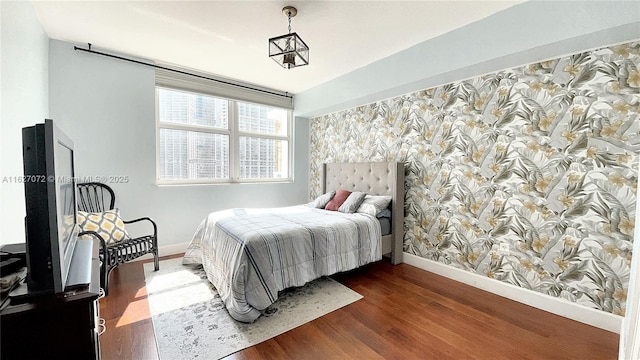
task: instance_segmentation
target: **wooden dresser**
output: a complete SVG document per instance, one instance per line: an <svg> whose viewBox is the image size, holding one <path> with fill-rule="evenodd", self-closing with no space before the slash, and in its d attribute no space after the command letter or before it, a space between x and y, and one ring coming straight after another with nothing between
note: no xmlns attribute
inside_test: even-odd
<svg viewBox="0 0 640 360"><path fill-rule="evenodd" d="M1 360L20 359L100 359L100 351L99 334L104 325L100 323L98 300L101 296L100 283L100 262L96 255L92 260L91 285L76 290L58 294L50 294L35 296L18 304L10 303L0 310L0 356Z"/></svg>

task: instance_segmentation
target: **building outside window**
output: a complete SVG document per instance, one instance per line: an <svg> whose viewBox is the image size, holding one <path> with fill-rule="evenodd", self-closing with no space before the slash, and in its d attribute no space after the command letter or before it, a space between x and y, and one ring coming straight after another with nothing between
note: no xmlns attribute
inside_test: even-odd
<svg viewBox="0 0 640 360"><path fill-rule="evenodd" d="M286 109L227 99L200 93L161 87L157 87L158 159L158 184L215 183L273 181L290 181L290 152L291 112Z"/></svg>

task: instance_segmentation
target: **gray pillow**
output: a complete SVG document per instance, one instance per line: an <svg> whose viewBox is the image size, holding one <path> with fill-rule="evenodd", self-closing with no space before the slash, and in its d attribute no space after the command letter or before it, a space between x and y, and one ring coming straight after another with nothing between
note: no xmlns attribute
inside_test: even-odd
<svg viewBox="0 0 640 360"><path fill-rule="evenodd" d="M392 214L390 209L389 208L385 208L376 215L377 218L390 218Z"/></svg>
<svg viewBox="0 0 640 360"><path fill-rule="evenodd" d="M314 200L306 205L310 207L312 207L320 209L324 209L327 203L334 197L336 192L335 191L331 191L319 196Z"/></svg>
<svg viewBox="0 0 640 360"><path fill-rule="evenodd" d="M362 192L352 192L345 201L339 208L338 211L344 213L354 213L359 208L361 204L365 199L366 193Z"/></svg>
<svg viewBox="0 0 640 360"><path fill-rule="evenodd" d="M384 196L366 195L365 199L357 210L357 212L361 213L365 213L376 217L379 213L388 208L390 201L391 203L392 197L390 196Z"/></svg>

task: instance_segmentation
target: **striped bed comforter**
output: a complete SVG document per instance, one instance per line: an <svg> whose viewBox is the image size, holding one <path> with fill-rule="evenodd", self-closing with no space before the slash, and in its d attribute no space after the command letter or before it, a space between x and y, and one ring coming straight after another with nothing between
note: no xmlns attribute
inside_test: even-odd
<svg viewBox="0 0 640 360"><path fill-rule="evenodd" d="M202 264L209 280L215 287L233 319L244 322L251 322L260 316L262 311L277 300L279 291L291 287L300 286L319 277L353 269L382 258L380 224L373 216L357 213L351 214L322 210L301 205L289 207L269 209L233 209L211 213L199 226L185 253L183 264Z"/></svg>

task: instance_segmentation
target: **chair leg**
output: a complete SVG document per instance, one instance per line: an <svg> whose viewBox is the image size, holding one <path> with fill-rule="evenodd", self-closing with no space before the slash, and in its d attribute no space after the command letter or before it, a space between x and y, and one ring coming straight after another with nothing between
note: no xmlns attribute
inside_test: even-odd
<svg viewBox="0 0 640 360"><path fill-rule="evenodd" d="M105 296L109 294L108 286L109 280L109 274L107 273L105 278L104 289L103 287L105 294Z"/></svg>
<svg viewBox="0 0 640 360"><path fill-rule="evenodd" d="M116 267L110 267L107 269L105 268L103 275L102 285L105 293L105 296L109 294L109 279L111 271Z"/></svg>
<svg viewBox="0 0 640 360"><path fill-rule="evenodd" d="M154 254L154 271L158 271L159 269L159 258L158 251L159 250L155 249Z"/></svg>
<svg viewBox="0 0 640 360"><path fill-rule="evenodd" d="M100 272L101 272L100 277L101 288L104 290L105 294L105 296L108 295L107 282L107 273L104 263L101 267Z"/></svg>

